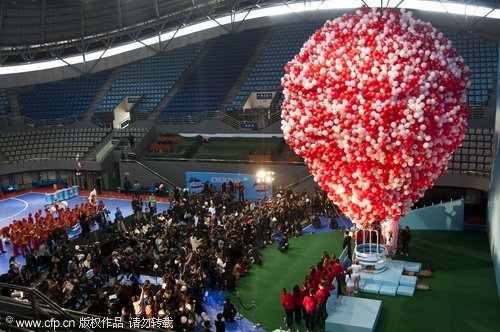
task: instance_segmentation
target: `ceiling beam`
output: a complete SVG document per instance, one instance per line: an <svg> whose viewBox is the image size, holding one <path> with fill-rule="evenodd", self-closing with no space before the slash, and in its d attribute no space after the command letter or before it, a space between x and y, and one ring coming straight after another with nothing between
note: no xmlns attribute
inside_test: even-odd
<svg viewBox="0 0 500 332"><path fill-rule="evenodd" d="M81 37L84 38L85 36L85 30L84 7L84 1L80 1L80 29Z"/></svg>
<svg viewBox="0 0 500 332"><path fill-rule="evenodd" d="M117 13L118 21L118 25L120 29L123 27L122 16L121 4L121 0L116 0L117 2Z"/></svg>
<svg viewBox="0 0 500 332"><path fill-rule="evenodd" d="M43 0L42 2L41 15L41 20L40 39L40 43L44 43L45 41L45 25L46 7L46 0Z"/></svg>
<svg viewBox="0 0 500 332"><path fill-rule="evenodd" d="M1 0L0 15L0 38L1 36L2 28L3 24L4 12L5 4L6 0Z"/></svg>

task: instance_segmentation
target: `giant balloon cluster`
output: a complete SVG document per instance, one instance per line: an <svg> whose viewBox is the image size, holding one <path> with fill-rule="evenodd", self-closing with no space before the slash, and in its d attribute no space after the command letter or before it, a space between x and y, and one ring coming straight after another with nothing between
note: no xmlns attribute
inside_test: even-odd
<svg viewBox="0 0 500 332"><path fill-rule="evenodd" d="M466 130L467 109L465 93L471 73L461 57L438 29L412 16L411 12L387 10L383 12L363 8L352 15L347 14L332 21L328 21L307 40L298 54L286 65L286 73L282 79L285 98L282 108L282 128L287 142L294 151L303 158L315 179L348 217L362 225L367 225L375 221L397 221L445 171L454 150L460 145Z"/></svg>

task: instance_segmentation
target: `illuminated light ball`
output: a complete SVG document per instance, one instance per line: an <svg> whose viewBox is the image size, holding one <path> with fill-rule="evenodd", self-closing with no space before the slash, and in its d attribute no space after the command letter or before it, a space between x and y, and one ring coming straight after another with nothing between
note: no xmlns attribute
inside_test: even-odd
<svg viewBox="0 0 500 332"><path fill-rule="evenodd" d="M285 98L282 107L282 129L286 141L295 152L303 158L317 182L348 217L362 225L368 225L375 220L395 221L408 212L413 203L419 199L445 171L451 155L460 144L465 134L468 111L465 105L465 92L471 72L447 38L429 23L414 17L411 12L387 10L383 12L363 8L353 15L347 14L332 21L328 21L307 40L300 52L286 66L286 73L282 79Z"/></svg>

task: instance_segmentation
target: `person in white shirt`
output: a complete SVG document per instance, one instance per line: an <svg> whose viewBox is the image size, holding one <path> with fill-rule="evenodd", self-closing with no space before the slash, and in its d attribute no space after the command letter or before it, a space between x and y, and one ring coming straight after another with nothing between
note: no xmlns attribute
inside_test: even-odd
<svg viewBox="0 0 500 332"><path fill-rule="evenodd" d="M391 260L392 258L393 253L394 249L394 239L392 230L388 230L387 233L385 244L386 249L388 253L388 259Z"/></svg>
<svg viewBox="0 0 500 332"><path fill-rule="evenodd" d="M216 212L215 206L212 204L209 208L208 210L211 216L211 220L213 221L215 220Z"/></svg>
<svg viewBox="0 0 500 332"><path fill-rule="evenodd" d="M346 286L346 290L350 297L353 293L355 289L355 279L352 272L354 272L353 271L352 267L348 267L346 276L345 277Z"/></svg>
<svg viewBox="0 0 500 332"><path fill-rule="evenodd" d="M222 255L218 254L217 255L217 266L221 275L225 273L225 268L227 263L223 260Z"/></svg>
<svg viewBox="0 0 500 332"><path fill-rule="evenodd" d="M351 266L352 270L352 274L354 278L355 283L355 287L354 292L356 295L359 291L359 282L360 284L362 266L360 264L358 259L355 259L353 264Z"/></svg>
<svg viewBox="0 0 500 332"><path fill-rule="evenodd" d="M131 298L134 310L136 317L144 317L145 315L144 295L144 290L141 286L141 293L140 297L136 295Z"/></svg>

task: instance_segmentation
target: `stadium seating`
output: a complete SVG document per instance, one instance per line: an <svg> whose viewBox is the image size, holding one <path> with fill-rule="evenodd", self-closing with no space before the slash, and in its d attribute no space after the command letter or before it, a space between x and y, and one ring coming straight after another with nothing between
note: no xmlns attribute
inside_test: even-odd
<svg viewBox="0 0 500 332"><path fill-rule="evenodd" d="M142 97L135 109L138 111L153 111L164 96L179 78L196 56L205 43L202 42L157 55L137 63L122 68L113 84L94 113L99 114L105 112L112 112L117 105L127 96L140 96Z"/></svg>
<svg viewBox="0 0 500 332"><path fill-rule="evenodd" d="M491 171L493 135L494 134L493 129L481 128L468 128L462 144L454 153L448 165L448 171L452 174L464 174L476 176L489 177Z"/></svg>
<svg viewBox="0 0 500 332"><path fill-rule="evenodd" d="M0 88L0 118L1 118L6 115L7 97L6 98L5 90Z"/></svg>
<svg viewBox="0 0 500 332"><path fill-rule="evenodd" d="M207 53L190 76L161 113L159 119L163 119L173 116L183 116L196 115L202 112L209 111L216 111L226 96L254 52L256 47L265 33L266 29L253 29L221 36L214 41Z"/></svg>
<svg viewBox="0 0 500 332"><path fill-rule="evenodd" d="M78 153L83 160L85 158L85 154L102 141L103 138L109 133L109 129L95 128L69 128L65 129L36 130L17 132L4 132L0 133L0 149L9 163L21 163L30 161L47 160L74 160Z"/></svg>
<svg viewBox="0 0 500 332"><path fill-rule="evenodd" d="M286 24L277 27L269 43L250 73L238 94L233 101L232 106L236 111L242 108L250 92L257 90L277 90L281 91L281 78L284 74L284 67L294 56L300 49L303 44L312 33L321 26L325 22L315 21L315 22L295 24Z"/></svg>
<svg viewBox="0 0 500 332"><path fill-rule="evenodd" d="M74 78L56 82L36 85L31 89L27 89L19 94L21 111L23 115L34 120L47 119L61 119L73 116L81 118L83 114L95 97L99 89L108 76L110 71L104 71L99 73L87 76Z"/></svg>
<svg viewBox="0 0 500 332"><path fill-rule="evenodd" d="M478 35L453 32L443 32L453 43L459 54L461 54L472 71L471 84L467 92L468 105L472 110L479 109L484 109L488 104L491 92L496 88L495 84L498 67L498 42L488 41Z"/></svg>

